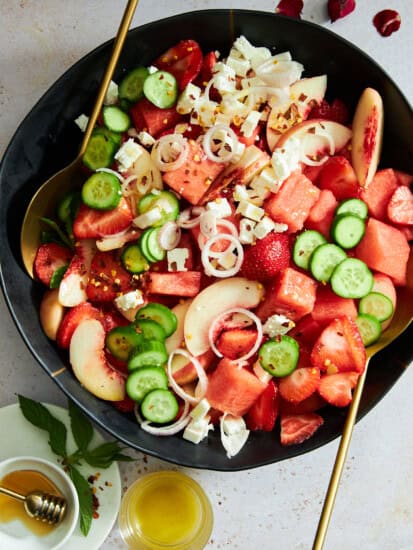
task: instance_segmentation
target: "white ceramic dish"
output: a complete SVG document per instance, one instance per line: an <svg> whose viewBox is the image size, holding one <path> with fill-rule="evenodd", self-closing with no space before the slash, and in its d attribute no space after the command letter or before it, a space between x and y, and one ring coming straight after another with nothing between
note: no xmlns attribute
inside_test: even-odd
<svg viewBox="0 0 413 550"><path fill-rule="evenodd" d="M107 470L102 470L86 465L83 460L79 469L85 477L99 474L99 478L95 481L96 495L100 504L98 511L99 517L93 520L91 529L87 537L84 537L80 530L78 521L71 536L59 550L94 550L99 548L111 530L116 520L120 504L121 494L121 480L118 466L115 462ZM33 426L23 416L17 403L0 409L0 461L13 457L27 455L47 460L57 467L61 469L58 458L51 450L49 446L47 433ZM70 431L70 420L67 410L57 406L45 404L51 413L64 423L68 429L67 446L68 452L73 452L76 447ZM92 447L105 441L96 430L92 442ZM0 549L11 550L8 546L3 546L0 538ZM36 550L40 547L30 546L25 550ZM19 546L19 550L23 550L23 547Z"/></svg>

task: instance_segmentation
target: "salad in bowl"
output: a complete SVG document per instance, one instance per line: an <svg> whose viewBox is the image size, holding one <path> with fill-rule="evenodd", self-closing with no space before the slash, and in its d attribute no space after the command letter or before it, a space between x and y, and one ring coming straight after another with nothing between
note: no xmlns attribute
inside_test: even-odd
<svg viewBox="0 0 413 550"><path fill-rule="evenodd" d="M339 96L331 97L327 74L304 75L305 67L289 53L253 43L240 33L227 54L214 50L203 51L193 38L180 40L146 65L137 65L109 86L101 116L83 158L85 176L81 188L61 197L54 219L43 219L44 229L33 267L35 276L46 288L40 304L40 319L44 332L68 356L73 374L86 390L134 419L137 429L156 437L181 436L188 445L206 445L212 431L218 432L228 459L242 453L252 433L273 432L283 447L303 444L324 424L323 412L330 407L346 408L366 363L366 347L375 343L392 322L399 288L405 286L413 222L412 175L394 168L379 168L385 115L381 95L374 87L364 88L354 109ZM80 113L75 122L84 132L88 114Z"/></svg>

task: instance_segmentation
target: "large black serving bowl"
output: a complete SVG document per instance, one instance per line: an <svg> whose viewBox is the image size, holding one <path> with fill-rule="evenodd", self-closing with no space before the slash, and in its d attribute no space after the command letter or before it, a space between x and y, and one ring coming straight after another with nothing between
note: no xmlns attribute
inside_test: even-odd
<svg viewBox="0 0 413 550"><path fill-rule="evenodd" d="M277 52L291 50L293 58L304 64L307 75L328 74L328 97L341 97L353 108L363 88L370 86L376 88L383 97L385 110L385 136L382 166L389 166L413 173L413 112L398 88L376 63L354 46L330 32L313 24L262 12L238 10L209 10L180 15L145 25L130 31L115 76L116 81L127 70L139 64L147 65L170 46L184 38L198 40L204 51L215 49L225 55L236 37L243 33L253 44L276 48ZM99 47L78 62L57 81L33 108L16 132L2 162L0 173L0 207L1 213L0 236L1 282L10 311L26 344L42 367L49 374L68 364L68 360L44 334L39 323L38 310L44 288L29 278L23 269L19 247L20 228L28 202L39 185L68 163L76 156L81 136L73 121L79 114L89 112L113 44L109 42ZM286 459L309 451L327 443L342 432L346 411L335 408L326 408L323 413L326 422L311 439L299 446L282 448L276 433L253 433L242 451L231 460L227 459L217 431L198 446L185 441L180 436L158 438L141 431L134 419L121 414L110 404L97 399L82 388L71 373L70 367L54 379L58 386L84 410L96 423L129 446L174 463L192 467L231 471L251 468ZM390 346L372 360L360 409L360 417L374 407L401 375L413 356L411 342L413 331L411 327Z"/></svg>

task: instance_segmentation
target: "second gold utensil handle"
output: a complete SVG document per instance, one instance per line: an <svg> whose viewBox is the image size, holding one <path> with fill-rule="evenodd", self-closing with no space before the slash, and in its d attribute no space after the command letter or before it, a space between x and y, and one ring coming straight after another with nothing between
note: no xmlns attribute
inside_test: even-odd
<svg viewBox="0 0 413 550"><path fill-rule="evenodd" d="M80 149L79 153L80 157L85 151L103 104L106 92L113 75L115 69L132 19L139 0L129 0L120 25L115 41L112 53L100 86L93 110L90 116Z"/></svg>
<svg viewBox="0 0 413 550"><path fill-rule="evenodd" d="M347 416L332 473L319 522L313 546L313 550L322 550L335 501L336 496L347 454L350 443L353 430L357 415L367 373L368 364L367 360L364 372L360 377L354 392L353 397Z"/></svg>

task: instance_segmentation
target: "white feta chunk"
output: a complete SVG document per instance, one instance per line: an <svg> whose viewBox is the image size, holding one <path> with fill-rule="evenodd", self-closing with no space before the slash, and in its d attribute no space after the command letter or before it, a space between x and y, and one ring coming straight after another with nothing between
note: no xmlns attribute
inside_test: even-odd
<svg viewBox="0 0 413 550"><path fill-rule="evenodd" d="M220 429L221 439L223 446L226 451L228 458L231 458L237 454L245 444L248 439L250 431L246 427L245 420L241 417L235 417L225 413L220 419Z"/></svg>
<svg viewBox="0 0 413 550"><path fill-rule="evenodd" d="M135 308L140 305L144 304L144 300L142 291L138 290L134 290L121 295L114 299L115 304L118 309L123 311L127 311Z"/></svg>
<svg viewBox="0 0 413 550"><path fill-rule="evenodd" d="M224 218L230 216L232 212L231 206L226 198L218 198L217 200L211 201L206 204L206 209L214 214L216 218Z"/></svg>
<svg viewBox="0 0 413 550"><path fill-rule="evenodd" d="M267 60L271 57L271 53L269 49L265 47L257 47L252 54L250 60L251 66L254 71L255 71L257 67L261 65Z"/></svg>
<svg viewBox="0 0 413 550"><path fill-rule="evenodd" d="M124 142L120 147L115 155L115 159L119 162L119 169L121 172L129 169L137 160L142 154L142 150L140 146L131 138Z"/></svg>
<svg viewBox="0 0 413 550"><path fill-rule="evenodd" d="M284 335L288 333L295 325L295 324L292 320L285 316L280 314L274 314L267 319L263 326L263 332L273 338L279 335Z"/></svg>
<svg viewBox="0 0 413 550"><path fill-rule="evenodd" d="M225 253L218 259L218 264L226 270L228 270L235 266L238 256L234 253L231 251L229 251Z"/></svg>
<svg viewBox="0 0 413 550"><path fill-rule="evenodd" d="M248 201L249 199L248 191L247 190L244 186L237 184L234 189L233 196L234 200L238 202L243 201Z"/></svg>
<svg viewBox="0 0 413 550"><path fill-rule="evenodd" d="M256 75L263 80L268 86L272 86L276 88L285 88L300 79L304 68L301 64L295 61L283 60L277 59L277 55L268 59L256 68Z"/></svg>
<svg viewBox="0 0 413 550"><path fill-rule="evenodd" d="M187 248L175 248L167 252L168 271L187 271L187 268L185 266L186 261L189 257L189 252Z"/></svg>
<svg viewBox="0 0 413 550"><path fill-rule="evenodd" d="M271 57L271 53L269 49L265 47L254 47L251 43L242 35L236 39L234 43L234 48L240 52L244 58L249 61L253 69L257 66L261 64L266 60Z"/></svg>
<svg viewBox="0 0 413 550"><path fill-rule="evenodd" d="M83 133L85 132L89 121L89 117L84 114L82 114L74 120L75 123Z"/></svg>
<svg viewBox="0 0 413 550"><path fill-rule="evenodd" d="M214 125L216 116L218 112L218 103L212 101L202 95L195 103L194 108L191 115L190 122L192 124L197 124L206 127L210 127Z"/></svg>
<svg viewBox="0 0 413 550"><path fill-rule="evenodd" d="M240 228L239 239L242 244L251 244L255 241L254 230L256 223L246 218L242 218L240 222Z"/></svg>
<svg viewBox="0 0 413 550"><path fill-rule="evenodd" d="M231 117L238 117L242 118L247 116L250 110L250 107L240 101L232 94L227 94L222 98L221 105L221 112Z"/></svg>
<svg viewBox="0 0 413 550"><path fill-rule="evenodd" d="M255 110L254 110L249 113L241 126L241 130L242 134L246 137L251 137L257 126L259 122L261 117L261 113Z"/></svg>
<svg viewBox="0 0 413 550"><path fill-rule="evenodd" d="M148 67L148 70L149 74L153 74L159 71L160 70L156 67L151 65L151 66Z"/></svg>
<svg viewBox="0 0 413 550"><path fill-rule="evenodd" d="M199 402L192 410L189 414L194 420L198 420L206 416L211 407L211 406L207 399L203 397Z"/></svg>
<svg viewBox="0 0 413 550"><path fill-rule="evenodd" d="M246 76L251 67L251 65L249 61L245 59L239 58L238 59L234 57L230 56L227 60L226 64L235 71L236 76L244 77Z"/></svg>
<svg viewBox="0 0 413 550"><path fill-rule="evenodd" d="M234 92L236 87L236 81L235 77L233 78L227 76L219 72L214 76L213 81L214 88L216 88L221 94L230 92Z"/></svg>
<svg viewBox="0 0 413 550"><path fill-rule="evenodd" d="M197 420L193 419L187 425L183 433L182 437L186 440L190 441L195 444L198 444L204 439L208 436L209 431L214 429L213 425L210 422L210 416L205 417Z"/></svg>
<svg viewBox="0 0 413 550"><path fill-rule="evenodd" d="M213 66L212 71L213 75L222 74L220 75L225 76L231 79L235 79L236 74L235 73L234 69L227 65L226 63L222 62L218 62Z"/></svg>
<svg viewBox="0 0 413 550"><path fill-rule="evenodd" d="M118 86L115 82L111 80L108 86L108 88L105 95L104 101L104 105L113 105L117 103L119 98L118 90Z"/></svg>
<svg viewBox="0 0 413 550"><path fill-rule="evenodd" d="M176 108L177 112L181 114L189 114L194 107L196 102L200 97L201 93L201 89L197 86L191 83L189 83L185 88L179 97Z"/></svg>
<svg viewBox="0 0 413 550"><path fill-rule="evenodd" d="M156 141L154 137L146 131L142 131L137 134L137 138L141 145L145 147L152 147Z"/></svg>
<svg viewBox="0 0 413 550"><path fill-rule="evenodd" d="M276 148L273 152L271 159L271 164L275 174L276 179L282 182L295 170L300 166L301 146L299 140L296 138L290 138L284 147Z"/></svg>
<svg viewBox="0 0 413 550"><path fill-rule="evenodd" d="M141 229L144 229L151 226L162 219L162 214L157 205L155 207L142 214L133 219L133 224Z"/></svg>
<svg viewBox="0 0 413 550"><path fill-rule="evenodd" d="M256 176L255 176L250 185L250 187L256 190L261 189L265 189L272 190L274 184L277 180L274 170L271 166L267 166Z"/></svg>
<svg viewBox="0 0 413 550"><path fill-rule="evenodd" d="M256 221L260 221L263 217L265 213L264 209L261 208L248 201L242 200L238 205L237 209L237 213L238 213L247 218Z"/></svg>
<svg viewBox="0 0 413 550"><path fill-rule="evenodd" d="M267 216L264 216L262 220L256 225L254 229L254 233L255 237L259 239L263 239L265 237L274 229L275 225L274 221Z"/></svg>
<svg viewBox="0 0 413 550"><path fill-rule="evenodd" d="M221 124L228 126L231 124L232 120L232 116L225 114L221 112L218 112L215 118L215 123L216 125Z"/></svg>

